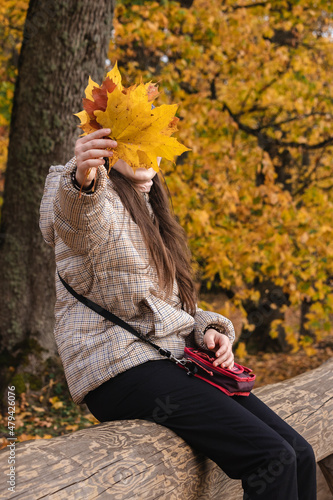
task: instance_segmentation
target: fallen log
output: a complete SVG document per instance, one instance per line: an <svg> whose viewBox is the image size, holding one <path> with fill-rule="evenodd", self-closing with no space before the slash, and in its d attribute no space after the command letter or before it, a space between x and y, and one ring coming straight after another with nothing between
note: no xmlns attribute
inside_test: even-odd
<svg viewBox="0 0 333 500"><path fill-rule="evenodd" d="M8 498L12 500L73 499L153 500L158 499L177 500L181 498L188 500L206 500L219 498L229 500L242 500L241 482L229 478L210 460L194 451L176 434L160 425L141 420L128 420L99 424L95 426L51 439L35 440L19 443L15 446L16 460L15 478L16 482L15 491L8 491L9 453L8 447L0 452L0 461L2 472L0 482L2 492L0 498ZM332 500L333 487L333 358L318 368L282 382L261 387L253 391L258 396L309 441L313 447L318 465L318 500Z"/></svg>

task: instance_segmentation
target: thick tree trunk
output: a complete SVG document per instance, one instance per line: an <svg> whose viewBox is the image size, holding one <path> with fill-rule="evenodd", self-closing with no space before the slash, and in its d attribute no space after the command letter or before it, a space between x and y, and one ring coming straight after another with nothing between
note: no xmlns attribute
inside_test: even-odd
<svg viewBox="0 0 333 500"><path fill-rule="evenodd" d="M33 345L35 354L41 348L54 350L53 329L54 287L54 258L52 250L43 242L39 229L39 208L46 175L51 164L63 164L73 156L73 148L77 135L77 120L72 114L81 110L81 99L90 74L95 81L102 81L113 19L114 0L101 0L94 2L87 0L31 0L26 21L23 43L19 61L19 71L14 98L5 186L4 202L1 219L0 242L0 292L1 302L0 325L0 351L8 356L9 364L14 365L31 355ZM16 361L12 356L16 353Z"/></svg>

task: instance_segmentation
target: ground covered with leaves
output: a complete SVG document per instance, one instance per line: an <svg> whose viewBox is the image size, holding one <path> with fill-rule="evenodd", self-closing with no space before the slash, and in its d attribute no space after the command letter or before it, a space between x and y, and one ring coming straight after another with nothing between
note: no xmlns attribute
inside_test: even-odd
<svg viewBox="0 0 333 500"><path fill-rule="evenodd" d="M286 354L284 353L271 353L259 352L254 355L247 355L241 362L245 365L253 368L256 374L256 379L255 388L263 385L275 383L288 379L305 372L316 368L333 356L333 344L326 341L316 344L314 348L315 353L310 358L302 349L295 353Z"/></svg>
<svg viewBox="0 0 333 500"><path fill-rule="evenodd" d="M78 407L71 399L63 373L55 373L49 372L47 376L47 384L37 391L29 389L17 396L16 400L15 423L15 435L18 441L25 441L35 439L47 439L95 425L99 423L90 413L86 406ZM254 369L257 376L256 387L268 384L279 382L320 366L324 362L333 356L333 342L320 342L314 346L315 354L310 357L302 350L292 354L280 353L269 353L259 352L255 354L246 354L244 358L238 361ZM0 416L0 448L4 448L9 444L7 422L8 417L7 412Z"/></svg>

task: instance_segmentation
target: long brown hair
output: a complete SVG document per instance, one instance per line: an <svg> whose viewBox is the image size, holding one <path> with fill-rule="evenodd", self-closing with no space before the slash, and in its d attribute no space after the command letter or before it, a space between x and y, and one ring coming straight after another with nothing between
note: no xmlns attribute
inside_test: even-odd
<svg viewBox="0 0 333 500"><path fill-rule="evenodd" d="M131 182L117 170L111 169L109 175L115 190L132 219L139 227L150 258L150 264L156 268L160 288L165 290L167 298L172 294L174 280L176 279L182 304L186 311L193 315L196 309L196 294L191 265L191 256L187 244L186 233L176 220L171 211L167 193L158 174L154 176L153 183L149 195L149 200L154 213L154 218L152 218L142 195L136 191Z"/></svg>

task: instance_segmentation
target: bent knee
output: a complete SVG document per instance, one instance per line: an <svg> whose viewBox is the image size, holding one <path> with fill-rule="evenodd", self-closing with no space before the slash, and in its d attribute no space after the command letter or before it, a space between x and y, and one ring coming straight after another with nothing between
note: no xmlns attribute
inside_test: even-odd
<svg viewBox="0 0 333 500"><path fill-rule="evenodd" d="M276 461L277 463L281 464L282 467L288 465L296 465L297 461L297 454L295 449L286 441L282 441L279 448L274 454L272 461Z"/></svg>
<svg viewBox="0 0 333 500"><path fill-rule="evenodd" d="M299 464L316 464L316 460L314 452L312 447L303 437L302 440L298 442L297 443L294 448L296 453L297 460Z"/></svg>

